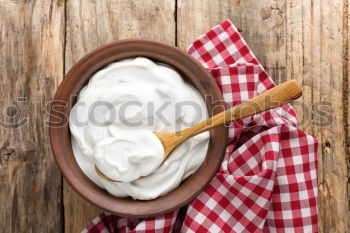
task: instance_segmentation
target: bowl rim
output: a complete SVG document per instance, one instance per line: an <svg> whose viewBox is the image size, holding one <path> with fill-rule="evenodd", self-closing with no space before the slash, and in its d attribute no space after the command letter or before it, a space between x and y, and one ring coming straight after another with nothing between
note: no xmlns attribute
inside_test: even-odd
<svg viewBox="0 0 350 233"><path fill-rule="evenodd" d="M75 159L70 141L70 132L68 124L68 119L69 113L74 101L71 98L75 91L78 93L92 75L105 66L115 61L133 57L142 56L171 65L182 75L185 80L196 83L190 83L199 91L203 98L203 91L209 90L214 104L210 106L206 102L209 112L209 116L221 112L217 107L225 108L222 94L216 82L209 72L196 60L184 51L176 47L157 41L141 39L131 39L112 42L98 48L88 53L77 61L71 68L57 89L50 112L49 132L51 147L55 160L62 174L74 190L87 201L100 208L117 215L127 217L149 217L167 213L179 208L189 203L203 191L214 177L223 159L226 147L228 128L224 126L220 126L210 131L210 139L208 151L205 160L193 175L183 181L179 186L169 193L155 199L146 201L121 198L112 196L92 182L83 172L78 165ZM60 122L62 127L58 127L54 124L57 111L66 114L67 122ZM55 103L63 103L62 102L67 104L55 106ZM215 145L211 142L215 140Z"/></svg>

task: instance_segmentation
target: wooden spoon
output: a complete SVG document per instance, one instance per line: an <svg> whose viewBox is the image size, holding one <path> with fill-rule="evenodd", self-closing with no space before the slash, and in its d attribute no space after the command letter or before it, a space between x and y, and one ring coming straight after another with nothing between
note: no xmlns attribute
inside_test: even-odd
<svg viewBox="0 0 350 233"><path fill-rule="evenodd" d="M197 124L192 127L174 133L162 132L154 132L161 142L164 148L164 160L168 158L168 157L175 148L184 141L196 135L226 123L244 118L282 105L287 103L291 100L297 99L302 95L302 91L298 83L294 80L290 80L266 91L256 96L251 99L240 104L215 115L212 117ZM95 166L95 170L99 176L109 181L118 182L106 176Z"/></svg>

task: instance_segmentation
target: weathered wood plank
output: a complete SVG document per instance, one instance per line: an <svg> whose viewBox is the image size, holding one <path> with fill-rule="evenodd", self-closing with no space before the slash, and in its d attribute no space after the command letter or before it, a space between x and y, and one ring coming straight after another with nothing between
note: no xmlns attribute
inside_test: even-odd
<svg viewBox="0 0 350 233"><path fill-rule="evenodd" d="M348 79L348 22L348 4L347 0L327 0L325 1L287 1L287 71L288 79L297 79L303 82L304 90L303 102L309 109L303 109L304 119L309 118L308 122L303 128L318 138L319 142L319 196L318 200L319 214L319 226L320 232L348 232L349 211L349 204L347 195L347 171L345 146L348 141L344 128L346 119L345 113L350 106L344 100L343 93L349 90L346 86ZM326 101L332 105L332 115L334 123L320 127L315 124L322 120L317 110L317 106L320 101ZM320 110L327 111L327 106L322 106Z"/></svg>
<svg viewBox="0 0 350 233"><path fill-rule="evenodd" d="M62 183L61 176L54 162L49 143L48 128L44 123L47 119L45 112L45 104L52 97L63 75L64 19L64 0L43 1L45 0L15 1L0 0L0 107L1 111L0 116L0 199L1 206L0 219L0 232L36 232L41 233L62 231L61 219L61 210L62 198L61 191Z"/></svg>
<svg viewBox="0 0 350 233"><path fill-rule="evenodd" d="M349 75L350 69L350 29L349 31L350 25L350 19L349 15L350 11L350 5L349 1L345 1L343 8L343 67L343 77L342 84L343 88L342 92L343 96L343 115L344 125L343 123L345 141L344 146L347 164L347 189L346 193L347 203L345 203L345 207L347 212L345 217L347 217L347 227L346 225L347 232L350 232L350 172L350 73Z"/></svg>
<svg viewBox="0 0 350 233"><path fill-rule="evenodd" d="M271 76L277 83L290 79L295 79L303 83L303 89L304 95L301 101L295 105L299 117L303 123L302 128L319 139L320 143L319 152L319 226L321 232L344 232L349 231L349 192L347 188L349 174L347 170L350 166L349 157L349 83L348 68L349 64L348 27L348 0L326 1L265 0L261 1L248 0L244 1L235 0L211 1L192 1L178 0L178 28L177 33L179 46L184 49L195 38L226 18L230 18L242 33L247 42ZM322 119L317 108L333 116L334 123L325 127L325 124L317 125ZM329 101L332 105L332 110L327 106L319 106L320 101Z"/></svg>
<svg viewBox="0 0 350 233"><path fill-rule="evenodd" d="M67 0L67 12L66 63L66 73L72 65L72 64L85 54L95 48L115 40L134 38L143 38L152 39L165 42L171 44L175 44L175 19L174 15L175 9L175 1L149 0L145 1L139 0L135 0L131 1L127 0L120 1L116 0L109 1L105 0L98 1L94 0L85 1ZM65 232L80 232L101 210L94 207L85 201L73 191L65 181L64 189Z"/></svg>

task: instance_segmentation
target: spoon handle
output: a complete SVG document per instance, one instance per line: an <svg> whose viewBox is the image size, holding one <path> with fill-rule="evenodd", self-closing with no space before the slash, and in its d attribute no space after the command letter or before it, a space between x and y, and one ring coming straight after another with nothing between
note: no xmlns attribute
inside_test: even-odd
<svg viewBox="0 0 350 233"><path fill-rule="evenodd" d="M240 104L215 115L207 120L201 122L190 128L185 129L180 132L183 137L188 138L209 130L218 126L232 121L241 119L282 105L287 103L291 100L297 99L302 95L302 91L298 83L294 80L290 80L281 84L262 93Z"/></svg>

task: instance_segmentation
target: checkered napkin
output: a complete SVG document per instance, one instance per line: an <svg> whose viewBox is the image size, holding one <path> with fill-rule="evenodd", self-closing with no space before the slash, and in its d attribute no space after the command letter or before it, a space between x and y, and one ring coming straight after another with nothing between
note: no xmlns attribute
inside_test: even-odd
<svg viewBox="0 0 350 233"><path fill-rule="evenodd" d="M106 213L101 213L83 232L95 233L100 232L317 232L317 141L296 127L297 119L294 111L289 104L282 106L251 117L231 123L229 130L229 140L225 156L219 171L209 185L191 204L176 211L165 215L144 219L133 219L120 217ZM188 49L188 53L201 62L203 66L209 70L221 89L227 106L230 107L261 93L275 85L259 63L231 21L226 20L195 41Z"/></svg>

